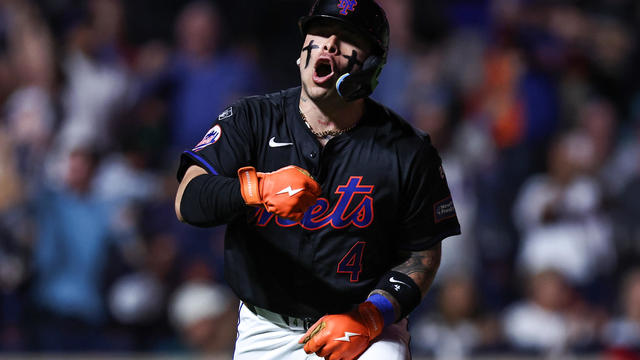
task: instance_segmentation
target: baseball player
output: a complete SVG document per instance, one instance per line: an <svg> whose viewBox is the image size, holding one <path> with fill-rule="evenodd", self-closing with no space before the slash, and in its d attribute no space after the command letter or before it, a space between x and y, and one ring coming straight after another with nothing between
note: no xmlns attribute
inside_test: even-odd
<svg viewBox="0 0 640 360"><path fill-rule="evenodd" d="M383 9L372 0L317 0L308 15L300 19L299 26L304 38L298 62L302 86L267 95L244 98L219 114L199 144L182 154L178 174L179 184L175 209L179 220L201 227L228 224L224 249L226 279L241 301L234 360L277 359L409 359L407 317L427 292L439 266L442 239L461 232L439 156L427 136L418 132L388 109L370 99L388 52L389 26Z"/></svg>

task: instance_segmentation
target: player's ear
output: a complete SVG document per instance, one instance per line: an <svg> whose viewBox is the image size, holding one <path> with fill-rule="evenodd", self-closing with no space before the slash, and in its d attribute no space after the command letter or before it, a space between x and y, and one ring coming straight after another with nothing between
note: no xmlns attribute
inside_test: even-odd
<svg viewBox="0 0 640 360"><path fill-rule="evenodd" d="M296 63L299 67L301 63L301 58L299 57L296 61Z"/></svg>

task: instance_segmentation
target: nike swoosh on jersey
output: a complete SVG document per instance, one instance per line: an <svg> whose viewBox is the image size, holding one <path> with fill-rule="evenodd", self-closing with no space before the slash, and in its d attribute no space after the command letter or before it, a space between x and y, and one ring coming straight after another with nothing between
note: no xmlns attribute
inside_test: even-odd
<svg viewBox="0 0 640 360"><path fill-rule="evenodd" d="M338 341L350 342L350 337L354 336L358 336L362 334L360 334L351 332L344 332L345 336L343 337L337 338L333 340Z"/></svg>
<svg viewBox="0 0 640 360"><path fill-rule="evenodd" d="M398 283L403 284L410 287L410 285L404 282L394 279L393 275L389 280L392 283Z"/></svg>
<svg viewBox="0 0 640 360"><path fill-rule="evenodd" d="M294 144L292 143L280 143L275 141L275 137L272 137L269 141L269 146L273 148L277 147L290 146Z"/></svg>
<svg viewBox="0 0 640 360"><path fill-rule="evenodd" d="M277 194L283 194L288 193L290 197L291 196L292 196L303 190L303 188L301 188L293 190L290 185L288 187L276 193Z"/></svg>

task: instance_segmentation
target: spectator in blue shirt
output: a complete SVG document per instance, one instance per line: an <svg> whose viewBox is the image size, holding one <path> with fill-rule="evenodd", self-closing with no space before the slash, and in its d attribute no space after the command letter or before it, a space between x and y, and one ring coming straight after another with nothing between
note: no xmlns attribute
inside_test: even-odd
<svg viewBox="0 0 640 360"><path fill-rule="evenodd" d="M168 88L170 89L171 122L170 126L171 144L175 149L192 148L199 140L203 131L210 127L216 115L223 111L225 106L240 97L259 90L260 78L254 65L248 55L238 50L222 50L220 44L221 21L217 8L206 2L198 1L187 5L178 17L176 24L177 50L170 55L166 65L146 82L142 91L142 96Z"/></svg>
<svg viewBox="0 0 640 360"><path fill-rule="evenodd" d="M33 258L34 273L33 300L37 310L35 317L35 347L40 350L57 351L79 351L96 350L102 348L101 326L105 324L107 316L104 306L102 293L104 274L108 264L108 254L114 237L110 226L112 217L109 204L94 197L91 189L94 172L97 165L97 156L87 149L76 149L70 153L62 187L43 186L41 193L35 199L36 218L38 226Z"/></svg>

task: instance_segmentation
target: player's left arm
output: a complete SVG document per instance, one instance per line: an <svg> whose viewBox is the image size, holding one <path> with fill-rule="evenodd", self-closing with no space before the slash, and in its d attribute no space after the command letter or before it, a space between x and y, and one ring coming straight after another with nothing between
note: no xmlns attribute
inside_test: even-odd
<svg viewBox="0 0 640 360"><path fill-rule="evenodd" d="M349 313L327 315L323 317L300 339L305 351L329 359L354 359L364 352L371 342L381 334L383 329L408 316L420 303L432 284L440 264L441 254L441 240L460 233L460 228L440 157L426 138L412 158L406 162L407 170L403 172L400 198L405 199L400 210L398 230L402 235L401 240L394 242L401 257L392 262L397 266L390 267L380 278L366 300Z"/></svg>
<svg viewBox="0 0 640 360"><path fill-rule="evenodd" d="M441 259L441 243L439 242L427 250L417 251L400 251L400 258L407 259L392 269L393 271L406 275L416 284L420 291L420 301L426 295L433 282L439 267ZM379 294L385 297L393 305L394 315L394 322L400 319L405 312L400 303L390 292L380 289L375 289L369 295Z"/></svg>
<svg viewBox="0 0 640 360"><path fill-rule="evenodd" d="M356 309L348 313L340 314L326 315L315 323L300 340L306 353L315 353L319 356L328 359L354 359L364 352L372 340L379 336L384 327L392 324L408 315L421 301L433 282L440 263L441 255L441 245L439 241L426 250L406 252L401 254L405 260L383 276L366 301L358 305Z"/></svg>

